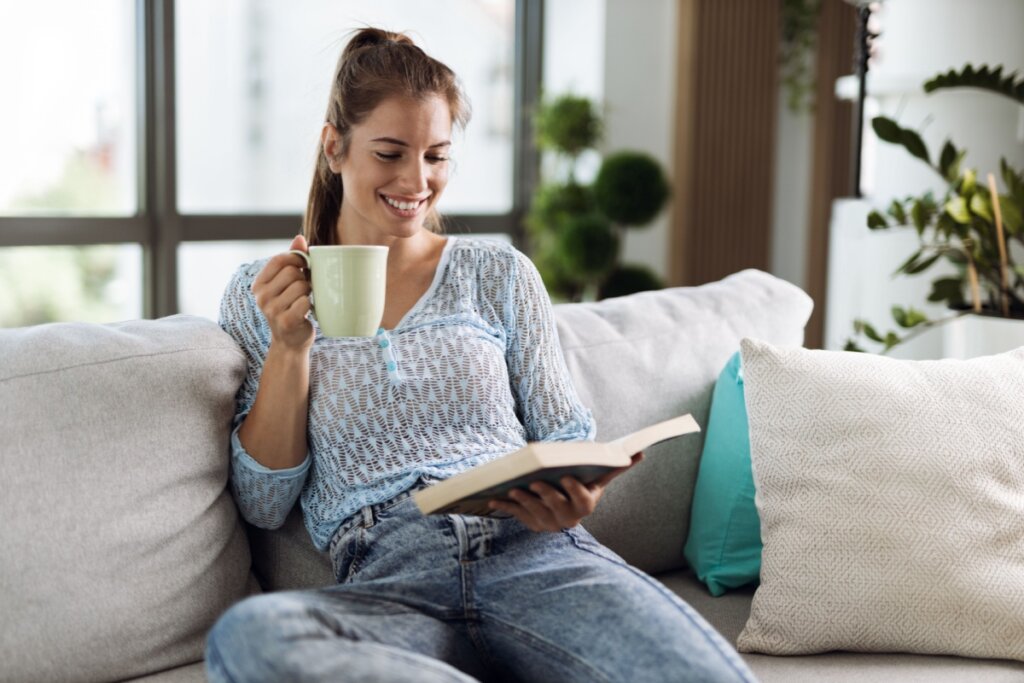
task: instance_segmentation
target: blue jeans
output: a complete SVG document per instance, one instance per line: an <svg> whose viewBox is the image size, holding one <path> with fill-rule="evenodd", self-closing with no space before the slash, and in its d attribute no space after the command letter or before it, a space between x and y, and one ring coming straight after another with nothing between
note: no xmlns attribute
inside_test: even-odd
<svg viewBox="0 0 1024 683"><path fill-rule="evenodd" d="M628 565L579 526L556 533L533 533L516 520L450 515L422 516L407 493L388 502L365 508L338 530L330 549L338 585L315 590L279 592L247 598L227 611L214 626L207 640L206 671L209 681L311 681L466 682L471 681L576 682L755 681L738 654L695 611L651 577Z"/></svg>

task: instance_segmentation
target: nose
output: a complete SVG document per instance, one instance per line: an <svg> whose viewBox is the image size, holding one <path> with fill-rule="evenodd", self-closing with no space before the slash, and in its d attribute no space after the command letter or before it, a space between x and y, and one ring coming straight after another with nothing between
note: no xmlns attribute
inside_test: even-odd
<svg viewBox="0 0 1024 683"><path fill-rule="evenodd" d="M429 170L426 159L411 159L404 165L400 179L402 191L411 194L419 194L425 192L428 188L428 182Z"/></svg>

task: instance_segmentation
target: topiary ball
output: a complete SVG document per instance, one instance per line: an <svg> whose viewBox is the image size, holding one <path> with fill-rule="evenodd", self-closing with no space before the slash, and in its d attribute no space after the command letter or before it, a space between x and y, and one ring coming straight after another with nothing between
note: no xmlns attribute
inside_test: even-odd
<svg viewBox="0 0 1024 683"><path fill-rule="evenodd" d="M557 150L573 157L586 149L595 147L601 135L601 124L600 117L589 99L572 95L564 95L541 104L535 117L536 139L540 148Z"/></svg>
<svg viewBox="0 0 1024 683"><path fill-rule="evenodd" d="M660 212L668 196L668 185L661 167L654 158L644 153L627 151L614 154L604 159L593 186L595 200L600 210L613 221L628 226L638 226L647 224Z"/></svg>
<svg viewBox="0 0 1024 683"><path fill-rule="evenodd" d="M528 219L531 229L558 230L563 223L573 216L595 212L594 196L589 188L572 182L566 184L552 183L542 186L534 195Z"/></svg>
<svg viewBox="0 0 1024 683"><path fill-rule="evenodd" d="M664 284L654 272L646 267L638 265L624 265L613 270L604 280L598 288L598 299L602 299L627 295L643 291L654 290L663 288Z"/></svg>
<svg viewBox="0 0 1024 683"><path fill-rule="evenodd" d="M617 259L619 247L619 238L609 221L599 214L593 213L587 215L571 217L562 227L558 238L560 259L574 278L589 278L601 275L613 267Z"/></svg>

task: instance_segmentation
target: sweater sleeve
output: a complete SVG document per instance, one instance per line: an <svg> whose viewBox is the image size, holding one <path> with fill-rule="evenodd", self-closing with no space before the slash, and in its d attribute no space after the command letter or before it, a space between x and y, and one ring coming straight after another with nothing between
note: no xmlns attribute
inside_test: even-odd
<svg viewBox="0 0 1024 683"><path fill-rule="evenodd" d="M564 359L558 337L551 302L538 271L532 262L518 250L513 250L510 266L508 291L503 309L507 337L506 358L513 393L529 441L563 441L592 440L596 434L592 413L579 399Z"/></svg>
<svg viewBox="0 0 1024 683"><path fill-rule="evenodd" d="M231 438L231 467L230 478L231 490L244 518L253 525L268 529L280 528L300 493L310 468L311 459L308 453L302 464L286 469L270 469L255 460L243 447L237 435L255 400L263 367L270 341L270 330L256 303L250 287L261 263L244 266L233 276L223 296L220 311L220 325L239 345L248 360L245 378L236 396L236 410Z"/></svg>

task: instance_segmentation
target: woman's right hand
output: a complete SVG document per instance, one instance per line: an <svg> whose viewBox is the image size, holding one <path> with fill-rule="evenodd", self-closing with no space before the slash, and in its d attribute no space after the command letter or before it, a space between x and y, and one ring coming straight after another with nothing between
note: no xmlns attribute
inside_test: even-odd
<svg viewBox="0 0 1024 683"><path fill-rule="evenodd" d="M311 288L302 269L306 264L300 256L288 253L281 253L271 258L254 280L252 290L258 306L267 320L271 330L272 344L279 344L297 351L308 351L314 341L315 333L313 326L306 316L311 307L309 297ZM288 249L298 249L308 253L308 246L304 237L298 234Z"/></svg>

